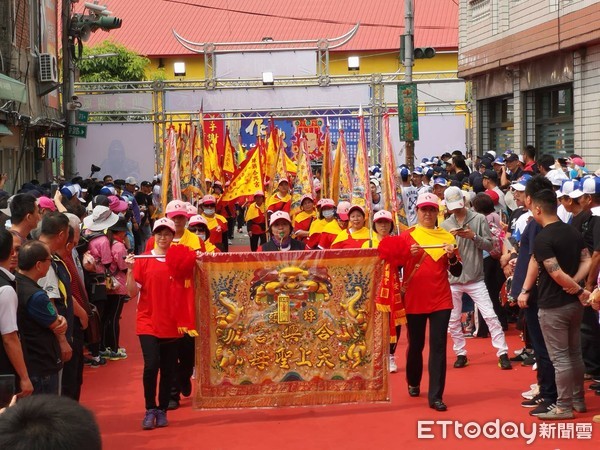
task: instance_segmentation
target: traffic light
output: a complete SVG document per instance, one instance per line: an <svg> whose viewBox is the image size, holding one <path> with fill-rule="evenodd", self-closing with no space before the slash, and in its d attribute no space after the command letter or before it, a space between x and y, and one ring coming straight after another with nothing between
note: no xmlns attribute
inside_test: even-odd
<svg viewBox="0 0 600 450"><path fill-rule="evenodd" d="M414 48L414 52L413 53L414 59L427 59L432 58L434 57L436 53L434 48L428 47L423 47L421 48Z"/></svg>
<svg viewBox="0 0 600 450"><path fill-rule="evenodd" d="M111 16L74 14L71 20L71 35L79 37L84 41L88 40L91 33L101 29L105 31L120 28L122 24L122 19Z"/></svg>
<svg viewBox="0 0 600 450"><path fill-rule="evenodd" d="M89 38L91 33L101 29L105 31L120 28L122 24L122 19L112 16L112 12L108 11L106 6L99 5L96 3L89 3L85 2L85 8L89 14L81 14L77 13L72 16L70 27L70 35L79 38L83 41L87 41Z"/></svg>

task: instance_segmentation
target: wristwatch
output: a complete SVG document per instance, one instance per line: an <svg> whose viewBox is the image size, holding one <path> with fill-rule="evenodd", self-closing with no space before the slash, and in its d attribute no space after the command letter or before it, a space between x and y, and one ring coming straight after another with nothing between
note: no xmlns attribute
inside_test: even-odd
<svg viewBox="0 0 600 450"><path fill-rule="evenodd" d="M578 297L582 295L580 294L583 294L585 290L583 287L580 287L580 288L575 295Z"/></svg>
<svg viewBox="0 0 600 450"><path fill-rule="evenodd" d="M527 289L523 288L521 290L521 294L527 294L531 292L531 289Z"/></svg>

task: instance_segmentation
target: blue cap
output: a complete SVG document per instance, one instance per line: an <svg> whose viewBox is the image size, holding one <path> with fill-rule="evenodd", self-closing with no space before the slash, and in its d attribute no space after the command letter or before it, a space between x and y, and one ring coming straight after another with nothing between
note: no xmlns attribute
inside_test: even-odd
<svg viewBox="0 0 600 450"><path fill-rule="evenodd" d="M510 187L518 191L523 192L528 182L532 177L530 174L523 174L516 182L513 182Z"/></svg>
<svg viewBox="0 0 600 450"><path fill-rule="evenodd" d="M581 189L584 194L589 194L593 195L600 194L600 177L586 177L581 182Z"/></svg>
<svg viewBox="0 0 600 450"><path fill-rule="evenodd" d="M434 185L447 186L447 181L445 178L441 177L436 177L434 181Z"/></svg>
<svg viewBox="0 0 600 450"><path fill-rule="evenodd" d="M504 165L505 165L505 159L502 157L497 157L493 162L493 164Z"/></svg>

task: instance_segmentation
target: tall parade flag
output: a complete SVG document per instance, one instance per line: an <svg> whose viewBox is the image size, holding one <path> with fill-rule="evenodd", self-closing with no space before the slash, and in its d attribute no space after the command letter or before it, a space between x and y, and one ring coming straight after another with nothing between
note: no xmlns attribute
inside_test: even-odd
<svg viewBox="0 0 600 450"><path fill-rule="evenodd" d="M305 135L302 133L299 139L299 144L297 158L297 171L293 186L292 195L291 212L293 217L296 213L300 211L301 201L302 196L308 194L314 199L315 198L312 180L312 176L310 166L310 159L307 142Z"/></svg>
<svg viewBox="0 0 600 450"><path fill-rule="evenodd" d="M200 190L199 195L203 195L206 191L206 187L204 173L204 168L205 164L204 159L204 136L203 117L203 113L201 109L198 122L194 128L194 138L192 141L192 159L193 163L192 170L192 185Z"/></svg>
<svg viewBox="0 0 600 450"><path fill-rule="evenodd" d="M169 148L170 166L171 190L173 199L181 199L181 192L179 162L177 144L177 138L174 127L171 125L167 139L167 147Z"/></svg>
<svg viewBox="0 0 600 450"><path fill-rule="evenodd" d="M285 149L285 143L283 137L283 132L278 132L278 148L282 149L282 153L284 158L285 163L286 173L295 175L297 171L297 166L295 161L290 157ZM296 155L294 155L294 158L296 158Z"/></svg>
<svg viewBox="0 0 600 450"><path fill-rule="evenodd" d="M372 196L370 188L370 180L368 166L368 161L366 137L364 120L364 116L361 107L359 111L359 138L356 159L355 159L352 189L352 197L351 204L363 207L368 223L372 217Z"/></svg>
<svg viewBox="0 0 600 450"><path fill-rule="evenodd" d="M270 194L273 194L277 189L277 187L281 179L285 179L289 181L289 177L286 160L287 156L284 151L283 146L279 146L274 175L273 176L270 186Z"/></svg>
<svg viewBox="0 0 600 450"><path fill-rule="evenodd" d="M177 141L178 145L178 158L181 180L181 187L184 191L191 182L192 163L191 158L190 126L187 124L183 125L179 123L178 130L178 137Z"/></svg>
<svg viewBox="0 0 600 450"><path fill-rule="evenodd" d="M383 192L384 206L386 210L391 211L394 218L397 229L400 231L407 229L406 212L402 200L401 193L399 192L396 171L396 166L394 154L390 136L390 130L389 126L390 116L386 113L383 117L384 136L383 149L384 166L383 167Z"/></svg>
<svg viewBox="0 0 600 450"><path fill-rule="evenodd" d="M278 148L279 138L277 129L274 125L273 121L271 119L270 124L270 129L265 152L265 174L268 179L267 181L271 184L272 188L273 181L277 168L278 152Z"/></svg>
<svg viewBox="0 0 600 450"><path fill-rule="evenodd" d="M177 137L175 132L175 128L171 125L167 132L167 136L164 142L163 167L163 173L161 183L161 207L163 215L166 209L166 205L170 199L181 199L181 195L177 149ZM171 192L169 192L169 187L171 188Z"/></svg>
<svg viewBox="0 0 600 450"><path fill-rule="evenodd" d="M260 152L258 147L249 152L247 157L234 176L225 192L220 199L223 201L231 201L243 196L251 196L258 191L263 189L263 179L260 161Z"/></svg>
<svg viewBox="0 0 600 450"><path fill-rule="evenodd" d="M331 179L330 179L332 170L331 155L331 137L329 125L328 120L327 122L324 140L324 149L322 157L321 180L321 192L323 198L331 198Z"/></svg>
<svg viewBox="0 0 600 450"><path fill-rule="evenodd" d="M230 128L226 127L225 143L223 165L223 172L230 175L228 176L233 176L236 167L235 162L234 152L234 148L231 141L229 133L229 129Z"/></svg>
<svg viewBox="0 0 600 450"><path fill-rule="evenodd" d="M237 162L236 167L239 167L246 158L246 153L243 146L242 145L241 140L241 136L238 136L238 144L237 148L236 157Z"/></svg>
<svg viewBox="0 0 600 450"><path fill-rule="evenodd" d="M340 201L350 201L352 194L352 180L350 174L349 160L348 156L346 143L343 130L339 129L339 137L336 149L335 161L332 172L331 193L331 198L337 203Z"/></svg>

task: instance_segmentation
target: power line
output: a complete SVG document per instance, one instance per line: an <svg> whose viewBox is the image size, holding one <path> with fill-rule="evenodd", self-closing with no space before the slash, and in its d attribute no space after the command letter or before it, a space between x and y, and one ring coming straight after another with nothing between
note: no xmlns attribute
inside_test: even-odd
<svg viewBox="0 0 600 450"><path fill-rule="evenodd" d="M327 19L309 18L303 18L283 15L241 10L224 7L218 7L202 4L189 2L184 0L162 0L166 2L210 10L229 12L253 16L293 20L303 22L334 24L355 26L355 22L340 21ZM366 22L360 22L360 27L382 27L389 28L404 29L404 25ZM454 27L440 26L430 26L424 25L415 27L419 29L435 30L458 29L458 26Z"/></svg>

